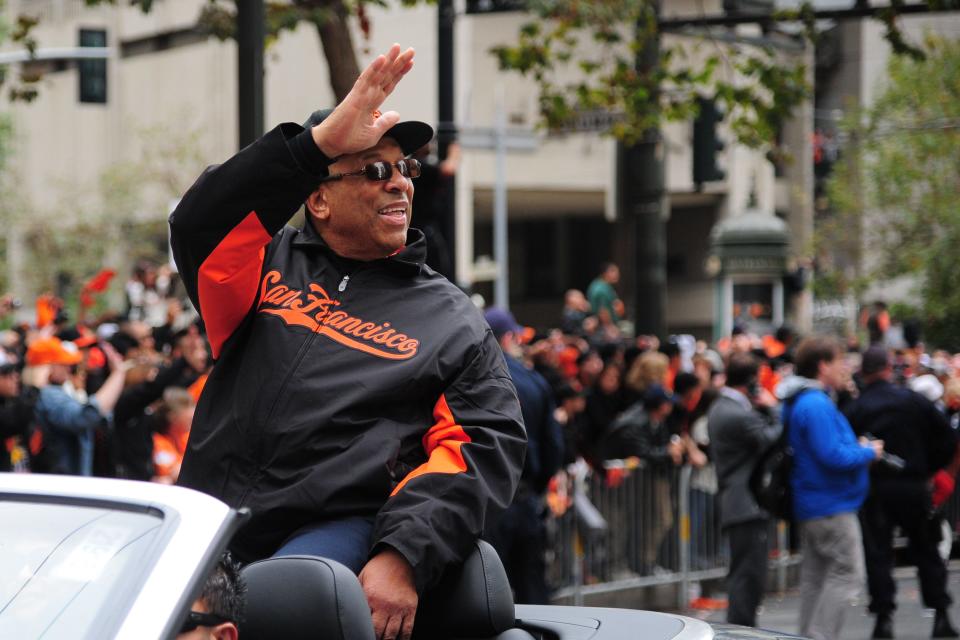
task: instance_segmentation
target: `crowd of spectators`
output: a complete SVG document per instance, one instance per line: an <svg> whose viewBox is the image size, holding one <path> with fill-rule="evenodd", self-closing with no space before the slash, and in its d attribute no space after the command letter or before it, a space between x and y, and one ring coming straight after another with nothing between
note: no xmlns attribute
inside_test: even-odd
<svg viewBox="0 0 960 640"><path fill-rule="evenodd" d="M17 323L25 309L9 296L0 298L0 322L9 327L0 333L0 471L69 473L175 483L190 430L193 412L211 364L204 328L189 303L177 291L177 277L166 268L141 263L125 285L126 309L90 319L83 304L73 320L61 301L50 295L40 296L30 308L32 321ZM509 354L545 380L555 408L553 416L562 433L562 466L585 465L607 486L616 486L635 464L662 471L688 465L694 468L690 503L694 529L719 522L713 501L717 491L707 427L708 410L724 388L726 364L738 354L749 354L759 365L754 394L775 413L777 384L794 374L794 355L799 338L787 325L764 337L739 330L712 345L689 336L629 335L623 305L614 290L620 275L615 265L607 265L586 291L568 290L552 329L519 328ZM935 405L956 432L960 425L960 356L937 350L928 352L920 345L889 350L893 384L914 390ZM675 523L672 490L667 482L649 488L657 508L647 526L652 533L640 551L638 571L655 568L659 543ZM942 505L953 489L953 480L960 462L954 461L932 479L934 505ZM864 383L856 373L834 398L840 408L856 400ZM845 357L852 372L861 371L861 345L851 341ZM555 513L563 509L555 494L567 491L554 480L545 498ZM882 322L868 321L865 343L883 341ZM112 274L96 275L88 292L96 294L104 289Z"/></svg>
<svg viewBox="0 0 960 640"><path fill-rule="evenodd" d="M126 301L123 312L106 312L90 320L89 299L70 309L54 295L41 295L28 310L9 295L0 299L0 319L8 328L0 332L0 435L4 445L0 453L0 470L124 478L169 483L176 482L195 407L211 363L203 328L189 304L176 295L176 278L168 268L140 263L124 288ZM113 273L96 275L101 284L84 290L84 295L102 293Z"/></svg>

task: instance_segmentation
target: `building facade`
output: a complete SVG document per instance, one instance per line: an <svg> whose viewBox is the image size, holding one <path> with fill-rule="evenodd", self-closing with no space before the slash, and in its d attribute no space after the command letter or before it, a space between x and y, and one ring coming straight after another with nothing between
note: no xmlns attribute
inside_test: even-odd
<svg viewBox="0 0 960 640"><path fill-rule="evenodd" d="M15 134L11 172L17 193L7 217L16 222L8 233L8 267L20 295L29 296L26 257L15 248L34 220L44 216L69 224L73 218L122 211L136 220L165 220L172 199L208 164L221 162L237 149L237 56L235 43L210 37L195 27L206 0L157 0L148 15L126 5L86 7L82 0L12 0L5 9L10 17L24 11L42 19L36 33L40 48L104 45L110 50L104 64L53 58L36 63L45 73L36 102L10 105ZM455 104L459 129L487 135L502 115L508 127L533 140L532 149L508 151L505 166L509 302L521 322L543 328L557 324L565 289L586 287L605 261L615 260L625 267L620 292L630 310L644 303L633 299L630 251L617 201L617 144L588 125L566 134L550 134L537 130L537 97L532 83L520 76L499 71L489 48L512 41L526 16L519 12L466 14L461 2L455 28ZM721 221L751 210L779 217L789 229L791 265L804 264L812 239L813 184L811 150L812 106L804 105L782 133L782 144L791 160L776 169L759 150L745 148L721 125L726 145L719 158L726 177L699 187L692 182L691 122L670 123L663 128L666 181L666 324L669 332L716 338L715 273L709 272L710 230ZM416 69L401 84L387 105L404 116L437 123L437 7L422 5L408 9L367 7L372 28L369 38L353 33L361 65L395 41L417 48ZM497 170L496 153L482 144L465 144L457 179L456 281L493 299L493 219ZM302 122L311 111L334 102L316 29L304 24L269 44L265 61L265 117L267 129L283 121ZM163 180L145 180L135 196L119 203L103 175L122 166L151 166ZM664 43L688 46L694 66L703 46L724 49L732 44L709 33L666 35ZM808 291L787 295L785 319L806 329L812 306ZM720 12L721 1L677 0L665 10L681 13ZM802 47L784 48L783 56L812 62L812 53ZM733 35L742 47L757 35L744 29ZM128 257L118 253L110 259L121 269Z"/></svg>

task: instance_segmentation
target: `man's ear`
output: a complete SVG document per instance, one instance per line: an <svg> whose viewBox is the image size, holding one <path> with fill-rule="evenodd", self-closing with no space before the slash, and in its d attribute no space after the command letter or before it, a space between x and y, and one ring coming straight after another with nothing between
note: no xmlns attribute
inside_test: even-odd
<svg viewBox="0 0 960 640"><path fill-rule="evenodd" d="M212 630L213 637L217 640L238 640L238 630L235 624L231 622L227 622L216 626Z"/></svg>
<svg viewBox="0 0 960 640"><path fill-rule="evenodd" d="M326 196L325 189L321 186L309 195L305 201L305 207L309 216L315 218L320 221L324 221L330 216L330 211Z"/></svg>

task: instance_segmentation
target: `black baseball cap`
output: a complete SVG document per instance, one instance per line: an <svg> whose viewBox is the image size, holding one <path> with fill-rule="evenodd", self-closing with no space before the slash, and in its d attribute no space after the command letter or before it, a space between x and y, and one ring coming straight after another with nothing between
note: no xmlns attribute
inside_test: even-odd
<svg viewBox="0 0 960 640"><path fill-rule="evenodd" d="M434 130L429 124L419 121L403 121L396 124L385 133L383 137L391 137L399 144L404 155L410 155L431 141L434 136ZM333 109L328 108L314 111L303 124L304 129L308 129L319 124L332 113ZM374 113L379 115L379 111Z"/></svg>

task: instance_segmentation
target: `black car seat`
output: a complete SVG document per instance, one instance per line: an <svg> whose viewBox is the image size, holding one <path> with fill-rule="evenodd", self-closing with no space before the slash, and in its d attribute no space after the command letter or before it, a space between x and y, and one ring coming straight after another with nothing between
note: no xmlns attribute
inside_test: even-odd
<svg viewBox="0 0 960 640"><path fill-rule="evenodd" d="M321 638L325 640L374 640L374 634L368 606L358 580L350 570L337 562L313 556L287 556L254 562L244 568L242 574L247 584L247 605L245 619L240 625L239 636L242 640L303 640ZM462 566L449 570L439 585L422 597L417 613L414 634L415 640L530 640L532 636L515 627L515 611L508 579L501 562L494 549L485 541L477 541L472 552Z"/></svg>

